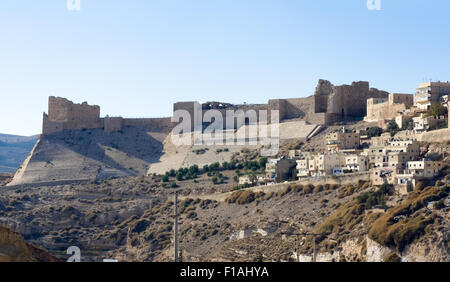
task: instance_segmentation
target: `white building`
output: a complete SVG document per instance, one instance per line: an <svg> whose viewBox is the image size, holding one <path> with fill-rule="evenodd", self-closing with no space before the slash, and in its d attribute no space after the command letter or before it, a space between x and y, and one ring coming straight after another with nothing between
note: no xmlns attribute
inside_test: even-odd
<svg viewBox="0 0 450 282"><path fill-rule="evenodd" d="M363 155L351 154L353 155L346 155L345 158L345 169L349 171L358 172L367 170L368 166L367 156Z"/></svg>

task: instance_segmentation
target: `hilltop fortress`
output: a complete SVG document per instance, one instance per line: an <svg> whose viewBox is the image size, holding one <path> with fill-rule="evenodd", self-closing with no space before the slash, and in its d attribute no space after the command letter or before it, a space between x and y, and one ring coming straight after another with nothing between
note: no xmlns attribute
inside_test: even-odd
<svg viewBox="0 0 450 282"><path fill-rule="evenodd" d="M200 105L204 114L208 110L212 109L220 111L224 117L227 110L243 110L244 112L248 110L267 110L270 117L271 110L279 110L279 123L291 119L302 119L310 124L329 125L339 122L362 120L366 113L367 98L380 98L387 99L390 93L373 88L370 88L368 82L354 82L350 85L335 86L326 80L319 80L314 95L303 98L277 99L269 100L267 104L253 104L237 105L215 102L210 102ZM174 111L179 110L187 110L193 117L195 104L199 102L179 102L174 104Z"/></svg>
<svg viewBox="0 0 450 282"><path fill-rule="evenodd" d="M214 162L230 161L233 155L241 151L243 146L228 146L226 150L218 145L210 146L205 145L175 146L171 140L172 129L176 126L170 117L160 118L142 118L100 117L100 107L86 103L76 104L64 98L49 97L48 112L43 114L43 123L42 134L32 151L19 169L10 185L49 183L62 183L74 181L89 181L114 177L144 175L152 173L162 174L167 170L190 166L196 164L200 166ZM246 112L250 110L260 111L265 109L268 114L268 121L271 121L270 113L273 109L278 111L279 132L281 142L289 140L301 141L310 138L319 132L325 126L340 122L362 120L366 113L366 103L369 98L388 99L388 92L370 88L368 82L355 82L350 85L335 86L326 80L319 80L314 95L304 98L277 99L269 100L267 104L250 104L236 105L218 102L209 102L202 104L195 102L179 102L174 104L173 111L184 110L194 116L194 108L200 109L202 120L207 110L215 109L224 115L229 110ZM248 130L248 123L238 124L236 118L230 128L234 128L237 137L239 130ZM246 149L257 150L261 145L244 145ZM205 154L195 154L202 149ZM193 117L191 122L194 129Z"/></svg>
<svg viewBox="0 0 450 282"><path fill-rule="evenodd" d="M169 130L172 126L170 118L153 118L127 119L120 117L108 117L100 118L100 107L95 105L88 105L86 101L81 104L76 104L64 98L56 97L49 97L48 108L48 114L44 113L43 116L43 125L42 134L50 134L69 130L103 129L108 133L117 132L128 126L131 127L140 127L146 129Z"/></svg>
<svg viewBox="0 0 450 282"><path fill-rule="evenodd" d="M208 102L201 105L197 102L178 102L174 104L173 110L185 110L194 116L194 105L198 104L204 114L207 110L216 109L224 115L227 110L241 110L245 112L249 110L267 110L270 118L270 110L279 110L279 122L291 119L303 119L307 122L312 124L329 125L337 122L341 122L358 120L366 116L366 103L369 98L387 99L390 93L369 87L369 82L354 82L350 85L335 86L326 80L319 80L314 95L304 98L277 99L269 100L267 104L253 104L235 105L217 102ZM124 127L138 127L170 130L174 125L169 117L165 118L156 118L128 119L120 117L100 117L100 107L95 105L91 106L84 102L80 104L76 104L64 98L54 97L49 97L48 114L44 113L43 118L43 134L49 134L68 130L101 129L108 133L120 131ZM194 122L192 119L192 129Z"/></svg>

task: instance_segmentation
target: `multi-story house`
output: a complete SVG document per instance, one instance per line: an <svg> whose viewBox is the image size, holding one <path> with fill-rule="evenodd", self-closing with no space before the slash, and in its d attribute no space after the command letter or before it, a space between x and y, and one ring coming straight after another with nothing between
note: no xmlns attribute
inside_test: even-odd
<svg viewBox="0 0 450 282"><path fill-rule="evenodd" d="M424 116L422 113L420 116L416 117L413 118L414 129L413 129L415 133L420 133L425 132L431 129L437 125L441 122L445 122L445 117L443 116Z"/></svg>
<svg viewBox="0 0 450 282"><path fill-rule="evenodd" d="M397 189L400 194L405 194L412 190L415 186L417 181L425 179L432 179L439 174L443 167L442 162L438 162L424 159L419 161L411 161L407 163L407 168L403 171L399 172L396 176L397 180L396 179Z"/></svg>
<svg viewBox="0 0 450 282"><path fill-rule="evenodd" d="M341 150L350 149L355 149L359 148L360 144L360 134L359 132L347 130L343 126L342 130L330 133L326 135L326 147L329 152L336 152Z"/></svg>
<svg viewBox="0 0 450 282"><path fill-rule="evenodd" d="M266 178L270 181L274 181L279 183L287 180L296 175L291 175L295 172L296 161L292 159L284 158L279 158L277 159L269 159L267 163L266 164Z"/></svg>
<svg viewBox="0 0 450 282"><path fill-rule="evenodd" d="M350 171L355 172L359 172L366 171L368 166L367 156L360 154L361 155L354 154L350 154L352 155L346 155L345 158L345 165L344 169Z"/></svg>
<svg viewBox="0 0 450 282"><path fill-rule="evenodd" d="M437 81L439 82L429 82L420 84L417 90L414 101L415 106L424 111L426 111L432 104L439 103L441 99L441 97L450 94L450 82L443 82Z"/></svg>
<svg viewBox="0 0 450 282"><path fill-rule="evenodd" d="M341 174L345 165L345 154L341 153L328 153L324 154L319 154L302 159L297 161L297 177L319 176L323 176L337 174Z"/></svg>

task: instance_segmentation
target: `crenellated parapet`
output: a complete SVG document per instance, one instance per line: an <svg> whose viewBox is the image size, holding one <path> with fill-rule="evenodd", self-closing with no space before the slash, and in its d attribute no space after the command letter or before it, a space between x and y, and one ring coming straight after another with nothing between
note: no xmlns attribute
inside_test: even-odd
<svg viewBox="0 0 450 282"><path fill-rule="evenodd" d="M161 131L169 131L172 126L170 118L146 118L128 119L120 117L111 117L107 116L103 118L100 117L100 107L96 105L90 105L86 102L79 104L74 103L66 98L57 97L49 96L48 113L43 113L43 134L50 134L70 130L102 129L107 133L112 133L120 131L126 126L135 127L140 127L151 130L153 129Z"/></svg>

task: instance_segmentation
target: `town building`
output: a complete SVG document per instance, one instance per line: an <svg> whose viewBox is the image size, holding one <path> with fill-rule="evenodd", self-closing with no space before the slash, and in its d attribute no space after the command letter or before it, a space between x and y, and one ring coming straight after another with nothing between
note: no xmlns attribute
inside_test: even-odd
<svg viewBox="0 0 450 282"><path fill-rule="evenodd" d="M371 98L367 100L367 114L364 119L365 121L370 122L374 122L386 120L392 120L398 115L404 112L408 108L412 106L414 102L414 95L410 94L391 93L387 98Z"/></svg>
<svg viewBox="0 0 450 282"><path fill-rule="evenodd" d="M367 156L360 154L361 155L354 154L350 154L352 155L346 155L345 158L345 166L343 172L359 172L366 171L368 167L368 165Z"/></svg>
<svg viewBox="0 0 450 282"><path fill-rule="evenodd" d="M282 158L276 159L269 159L266 165L266 179L269 181L273 181L278 183L289 180L293 177L295 177L295 172L296 162L294 159Z"/></svg>
<svg viewBox="0 0 450 282"><path fill-rule="evenodd" d="M374 137L371 138L371 146L376 147L380 147L387 146L392 139L393 139L390 133L388 132L384 132L386 133L382 133L380 136Z"/></svg>
<svg viewBox="0 0 450 282"><path fill-rule="evenodd" d="M336 152L341 150L350 149L355 149L359 148L360 144L360 132L348 130L343 127L342 130L333 132L326 135L326 145L327 151L332 152Z"/></svg>
<svg viewBox="0 0 450 282"><path fill-rule="evenodd" d="M414 101L414 105L420 109L425 111L433 104L441 102L441 97L445 96L450 94L450 82L443 82L437 81L439 82L429 82L420 84L417 90Z"/></svg>
<svg viewBox="0 0 450 282"><path fill-rule="evenodd" d="M250 186L255 184L257 179L256 176L252 175L244 175L239 177L239 185L242 186L250 185Z"/></svg>
<svg viewBox="0 0 450 282"><path fill-rule="evenodd" d="M370 177L372 184L372 185L379 186L383 185L384 183L391 184L396 184L397 171L396 168L392 167L378 167L371 170Z"/></svg>
<svg viewBox="0 0 450 282"><path fill-rule="evenodd" d="M288 156L292 159L302 159L307 158L311 156L311 152L304 151L300 150L289 150Z"/></svg>
<svg viewBox="0 0 450 282"><path fill-rule="evenodd" d="M297 171L297 175L299 178L312 176L312 177L343 174L347 170L349 171L354 169L347 169L346 158L346 156L352 156L341 152L330 152L332 153L319 154L302 159L296 161L297 165L296 167ZM353 168L357 166L359 170L366 168L358 165L361 158L357 157L354 163L349 160L349 168Z"/></svg>
<svg viewBox="0 0 450 282"><path fill-rule="evenodd" d="M415 117L413 119L413 123L414 127L413 129L415 133L420 133L428 131L432 129L442 122L445 122L446 120L444 116L426 116L423 114L419 115L421 116Z"/></svg>

